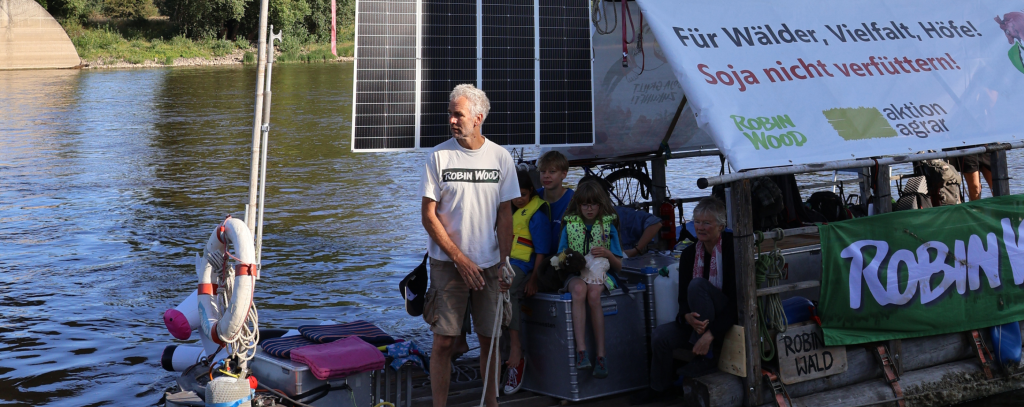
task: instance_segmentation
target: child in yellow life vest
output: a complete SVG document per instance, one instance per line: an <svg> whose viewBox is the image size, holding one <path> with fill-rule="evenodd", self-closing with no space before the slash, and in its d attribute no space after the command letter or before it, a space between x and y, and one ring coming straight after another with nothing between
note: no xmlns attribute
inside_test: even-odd
<svg viewBox="0 0 1024 407"><path fill-rule="evenodd" d="M507 374L504 389L505 394L515 393L521 386L526 362L522 354L520 334L520 308L519 303L524 295L531 296L537 292L537 271L544 265L545 257L553 246L550 241L552 236L549 204L539 196L527 171L517 171L521 197L512 199L513 221L513 240L510 260L515 276L509 291L511 303L512 315L509 327L510 339L510 350Z"/></svg>
<svg viewBox="0 0 1024 407"><path fill-rule="evenodd" d="M558 253L562 253L568 248L583 254L589 254L596 258L604 258L608 260L610 270L617 273L621 268L621 260L623 256L619 242L616 213L608 195L597 182L587 181L579 185L568 207L564 218ZM573 276L568 279L566 285L572 297L572 319L577 352L577 370L593 368L593 377L606 378L608 374L605 358L604 317L600 297L605 288L605 272L589 270L583 270L580 276ZM586 305L590 307L593 330L597 347L596 361L592 365L586 346L585 329L587 312Z"/></svg>

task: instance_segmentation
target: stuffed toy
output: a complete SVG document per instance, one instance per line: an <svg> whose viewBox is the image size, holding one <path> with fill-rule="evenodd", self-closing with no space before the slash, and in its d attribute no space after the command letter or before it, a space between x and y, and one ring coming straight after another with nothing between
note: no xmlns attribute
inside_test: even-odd
<svg viewBox="0 0 1024 407"><path fill-rule="evenodd" d="M551 263L558 273L558 277L563 281L572 275L579 276L588 282L596 280L605 282L609 279L607 274L610 267L608 259L601 257L596 257L589 253L585 255L571 249L566 249L563 253L552 257ZM614 282L609 288L609 290L615 289ZM599 277L603 275L607 277L604 280Z"/></svg>

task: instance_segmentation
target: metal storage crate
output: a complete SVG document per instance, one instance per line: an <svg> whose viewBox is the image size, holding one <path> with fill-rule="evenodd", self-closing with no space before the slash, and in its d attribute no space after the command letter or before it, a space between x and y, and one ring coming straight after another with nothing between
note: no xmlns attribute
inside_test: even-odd
<svg viewBox="0 0 1024 407"><path fill-rule="evenodd" d="M644 325L642 306L643 296L640 292L625 294L620 288L602 297L605 320L606 358L610 375L605 379L595 379L589 371L576 372L576 350L572 325L571 296L540 293L524 301L523 322L523 337L528 359L523 388L536 393L573 401L583 400L645 388L648 384L648 368L646 360ZM595 350L591 325L588 317L587 332L587 347Z"/></svg>

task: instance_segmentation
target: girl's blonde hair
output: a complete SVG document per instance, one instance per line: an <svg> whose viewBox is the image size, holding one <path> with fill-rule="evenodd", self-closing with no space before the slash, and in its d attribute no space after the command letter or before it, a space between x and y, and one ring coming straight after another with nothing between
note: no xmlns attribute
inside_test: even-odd
<svg viewBox="0 0 1024 407"><path fill-rule="evenodd" d="M571 200L566 209L565 216L575 215L583 218L582 210L580 208L581 204L595 203L599 205L597 220L604 216L614 216L617 218L612 222L617 228L618 224L617 213L613 205L607 192L601 186L598 182L590 180L585 180L578 185Z"/></svg>

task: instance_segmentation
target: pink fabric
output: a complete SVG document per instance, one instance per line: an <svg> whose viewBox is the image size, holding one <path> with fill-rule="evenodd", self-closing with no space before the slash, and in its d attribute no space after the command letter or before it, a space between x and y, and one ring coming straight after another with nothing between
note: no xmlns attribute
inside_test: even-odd
<svg viewBox="0 0 1024 407"><path fill-rule="evenodd" d="M706 279L713 284L717 288L722 289L721 267L722 247L722 239L720 236L711 255L709 270L709 275ZM695 247L696 251L693 272L693 278L705 278L703 274L705 250L702 242L698 240Z"/></svg>
<svg viewBox="0 0 1024 407"><path fill-rule="evenodd" d="M385 359L381 351L356 336L352 336L347 338L324 344L310 345L295 349L290 352L290 359L295 362L306 364L317 379L324 380L347 377L353 374L382 369L385 363Z"/></svg>

